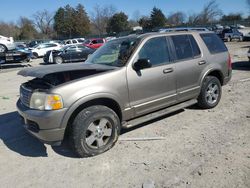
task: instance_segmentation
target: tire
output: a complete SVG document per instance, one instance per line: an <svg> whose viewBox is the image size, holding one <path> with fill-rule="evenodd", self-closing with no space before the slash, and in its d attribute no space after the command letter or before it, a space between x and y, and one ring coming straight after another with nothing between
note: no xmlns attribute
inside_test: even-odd
<svg viewBox="0 0 250 188"><path fill-rule="evenodd" d="M210 109L216 107L219 102L220 101L222 92L221 85L220 81L216 77L212 76L207 76L204 80L202 84L201 90L200 94L198 98L198 106L204 109Z"/></svg>
<svg viewBox="0 0 250 188"><path fill-rule="evenodd" d="M57 64L62 64L63 62L63 61L62 57L59 56L54 58L54 62Z"/></svg>
<svg viewBox="0 0 250 188"><path fill-rule="evenodd" d="M34 52L33 55L33 56L35 59L39 57L38 53Z"/></svg>
<svg viewBox="0 0 250 188"><path fill-rule="evenodd" d="M6 50L8 50L6 46L2 44L0 44L0 53L4 53L8 51Z"/></svg>
<svg viewBox="0 0 250 188"><path fill-rule="evenodd" d="M70 142L75 153L80 157L88 157L97 155L103 153L113 147L117 140L120 133L120 122L119 118L115 112L106 106L97 105L95 106L91 106L82 110L82 111L78 113L73 121L70 133Z"/></svg>

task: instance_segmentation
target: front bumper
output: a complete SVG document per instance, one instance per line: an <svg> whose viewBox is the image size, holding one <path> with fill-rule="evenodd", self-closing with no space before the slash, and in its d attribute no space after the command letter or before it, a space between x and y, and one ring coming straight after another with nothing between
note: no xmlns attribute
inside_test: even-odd
<svg viewBox="0 0 250 188"><path fill-rule="evenodd" d="M23 105L19 99L16 104L18 112L22 118L24 128L31 134L36 137L41 141L45 143L53 145L56 144L60 143L63 139L64 138L65 128L61 128L61 122L65 113L67 109L64 109L52 111L43 111L31 109Z"/></svg>

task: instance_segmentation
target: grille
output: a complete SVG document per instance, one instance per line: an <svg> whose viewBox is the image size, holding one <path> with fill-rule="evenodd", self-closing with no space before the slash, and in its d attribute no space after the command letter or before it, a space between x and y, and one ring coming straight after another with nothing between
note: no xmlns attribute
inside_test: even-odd
<svg viewBox="0 0 250 188"><path fill-rule="evenodd" d="M30 99L32 94L32 90L29 89L22 85L21 84L20 91L20 99L23 104L28 107L29 107Z"/></svg>

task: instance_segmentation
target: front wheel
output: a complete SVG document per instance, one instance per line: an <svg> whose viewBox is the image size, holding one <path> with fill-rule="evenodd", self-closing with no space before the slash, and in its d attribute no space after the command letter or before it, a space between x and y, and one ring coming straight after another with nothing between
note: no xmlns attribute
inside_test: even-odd
<svg viewBox="0 0 250 188"><path fill-rule="evenodd" d="M207 76L204 80L202 85L200 94L198 98L198 104L201 108L206 109L214 108L219 102L221 98L222 89L221 88L221 84L217 77L211 76Z"/></svg>
<svg viewBox="0 0 250 188"><path fill-rule="evenodd" d="M0 53L3 53L7 52L7 47L5 45L1 44L0 45Z"/></svg>
<svg viewBox="0 0 250 188"><path fill-rule="evenodd" d="M63 61L62 57L58 56L59 57L55 57L54 60L56 64L62 64L63 62Z"/></svg>
<svg viewBox="0 0 250 188"><path fill-rule="evenodd" d="M110 149L116 142L118 138L120 131L120 122L119 118L115 112L111 109L105 106L98 105L94 106L91 106L82 110L83 111L79 112L73 121L71 129L70 138L73 150L81 157L85 157L94 156L102 153Z"/></svg>

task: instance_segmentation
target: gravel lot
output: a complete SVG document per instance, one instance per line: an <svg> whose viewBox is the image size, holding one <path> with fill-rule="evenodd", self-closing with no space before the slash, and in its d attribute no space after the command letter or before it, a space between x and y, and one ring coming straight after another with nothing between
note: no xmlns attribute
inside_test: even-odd
<svg viewBox="0 0 250 188"><path fill-rule="evenodd" d="M250 187L250 64L247 60L246 54L250 43L244 42L240 43L234 42L227 44L233 59L233 76L231 82L223 88L223 95L220 103L216 108L209 110L202 110L192 107L185 109L122 133L121 138L139 138L164 137L164 140L144 141L120 141L109 151L96 157L79 159L73 155L66 143L59 147L53 147L42 144L25 132L20 123L15 104L18 97L19 85L28 79L16 75L23 66L8 66L0 71L0 181L1 187L103 187L118 187L122 188L133 187L141 187L144 182L153 181L156 187ZM39 66L43 59L37 59L30 63L31 66Z"/></svg>

